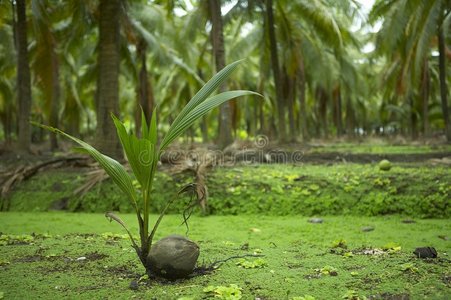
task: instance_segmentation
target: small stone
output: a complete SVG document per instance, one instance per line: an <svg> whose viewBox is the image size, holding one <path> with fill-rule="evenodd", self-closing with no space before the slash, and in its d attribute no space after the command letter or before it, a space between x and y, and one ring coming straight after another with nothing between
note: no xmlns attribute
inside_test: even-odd
<svg viewBox="0 0 451 300"><path fill-rule="evenodd" d="M375 228L371 226L365 226L364 228L363 226L361 230L364 232L369 232L374 230Z"/></svg>
<svg viewBox="0 0 451 300"><path fill-rule="evenodd" d="M78 261L83 261L87 259L86 257L82 256L83 257L79 257L75 260Z"/></svg>
<svg viewBox="0 0 451 300"><path fill-rule="evenodd" d="M419 258L436 258L437 256L437 252L435 248L431 247L419 247L415 249L413 253Z"/></svg>
<svg viewBox="0 0 451 300"><path fill-rule="evenodd" d="M318 224L323 223L323 219L319 218L311 218L307 221L310 223L313 223Z"/></svg>
<svg viewBox="0 0 451 300"><path fill-rule="evenodd" d="M129 287L131 290L135 290L135 291L139 289L139 285L137 281L136 280L132 280L130 283Z"/></svg>

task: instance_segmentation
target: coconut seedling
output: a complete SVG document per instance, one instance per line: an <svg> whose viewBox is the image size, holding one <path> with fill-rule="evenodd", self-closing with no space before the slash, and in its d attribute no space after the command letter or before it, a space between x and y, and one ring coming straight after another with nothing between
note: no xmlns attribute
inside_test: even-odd
<svg viewBox="0 0 451 300"><path fill-rule="evenodd" d="M159 217L155 222L151 231L149 216L152 197L151 193L154 177L157 170L157 164L163 151L178 137L182 134L200 118L216 107L232 99L242 96L259 94L250 91L238 90L224 92L216 95L210 96L230 75L242 61L237 61L227 66L211 78L186 105L171 125L167 133L159 144L157 137L157 114L155 108L149 124L142 113L143 120L140 137L133 133L127 131L124 125L116 116L112 115L120 141L136 180L140 183L140 193L138 194L132 183L132 178L118 161L101 153L89 144L58 129L40 124L35 124L51 131L62 135L77 143L82 151L92 156L112 179L115 183L127 196L133 204L139 226L139 241L137 242L123 221L113 213L105 213L108 218L117 222L125 229L140 260L149 274L170 278L185 277L193 271L199 254L199 247L193 242L181 236L171 235L159 241L152 247L155 233L167 209L173 200L169 201L161 212ZM186 191L189 187L181 190ZM167 263L162 263L163 259Z"/></svg>

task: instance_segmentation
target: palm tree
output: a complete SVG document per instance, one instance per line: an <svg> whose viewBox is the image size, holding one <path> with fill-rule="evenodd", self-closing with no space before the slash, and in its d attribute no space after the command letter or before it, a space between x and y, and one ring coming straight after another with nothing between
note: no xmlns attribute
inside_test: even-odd
<svg viewBox="0 0 451 300"><path fill-rule="evenodd" d="M266 14L266 26L268 34L269 40L269 47L271 56L271 60L272 72L274 80L276 95L277 110L278 122L278 134L280 137L280 141L284 142L287 139L285 123L285 101L282 90L282 84L280 72L278 52L278 46L276 38L275 29L275 23L273 9L273 4L272 0L266 0L266 6L265 4Z"/></svg>
<svg viewBox="0 0 451 300"><path fill-rule="evenodd" d="M36 80L42 91L45 99L45 103L46 111L48 115L49 125L53 127L59 127L59 113L61 89L60 80L60 60L57 51L58 47L57 42L57 38L51 24L56 22L55 17L59 18L62 14L62 9L61 5L48 5L47 1L43 0L32 0L32 10L33 14L31 20L34 25L36 42L34 49L32 64L32 68L34 72ZM50 145L52 151L58 148L57 137L55 133L50 133Z"/></svg>
<svg viewBox="0 0 451 300"><path fill-rule="evenodd" d="M31 140L30 114L31 110L31 79L28 54L27 31L26 4L25 0L17 0L16 2L17 22L15 22L15 31L17 52L18 56L17 61L17 77L18 99L19 114L18 121L18 143L19 141L18 149L22 151L29 151Z"/></svg>
<svg viewBox="0 0 451 300"><path fill-rule="evenodd" d="M221 12L221 0L209 0L208 5L209 5L210 19L212 25L211 36L213 55L217 72L218 72L225 67L225 50L223 32L223 24ZM230 103L225 103L220 106L218 130L218 143L221 148L224 148L232 143L231 109ZM224 92L228 89L224 83L219 89L220 92Z"/></svg>
<svg viewBox="0 0 451 300"><path fill-rule="evenodd" d="M283 50L278 57L281 62L284 87L282 97L287 100L286 109L290 126L289 139L293 140L297 138L296 128L300 125L303 138L306 142L309 138L308 124L311 128L312 114L320 123L316 128L326 136L328 132L328 108L331 103L334 112L332 116L337 130L337 134L341 134L343 130L342 121L342 99L345 92L350 94L353 87L347 88L348 83L341 71L345 69L354 68L351 60L346 54L350 47L359 46L356 40L347 28L351 22L357 7L324 0L312 1L298 0L296 1L278 1L275 7L275 13L278 21L276 30L278 47ZM309 96L317 99L312 105L317 107L317 113L307 113ZM299 105L292 99L296 94L299 99ZM296 114L298 117L296 122L294 122ZM348 65L342 62L349 61ZM343 73L348 75L348 71Z"/></svg>
<svg viewBox="0 0 451 300"><path fill-rule="evenodd" d="M449 20L450 0L425 1L415 0L407 1L399 0L376 2L370 14L370 21L375 21L384 18L383 26L378 35L378 46L379 52L387 57L391 66L386 68L398 87L397 92L404 97L410 105L411 117L413 121L415 110L412 95L418 85L426 89L426 84L419 85L424 70L425 60L429 60L435 36L438 38L439 64L442 116L445 124L445 133L447 140L451 142L451 131L447 99L447 91L445 59L445 46L444 28Z"/></svg>
<svg viewBox="0 0 451 300"><path fill-rule="evenodd" d="M7 20L6 16L15 18L15 8L11 14L11 5L14 9L14 4L2 2L0 5L0 15L4 16L0 26L0 39L2 42L0 54L0 74L3 74L0 77L0 120L2 127L6 144L10 145L12 141L12 136L15 129L16 120L15 97L15 87L17 63L16 62L16 51L13 39L13 29L11 25L11 19Z"/></svg>
<svg viewBox="0 0 451 300"><path fill-rule="evenodd" d="M97 124L96 137L99 150L107 155L117 158L123 158L122 152L113 122L111 118L111 113L118 115L119 105L119 64L120 60L119 51L120 21L122 9L120 0L100 0L99 7L99 31L98 54L98 76L96 102Z"/></svg>
<svg viewBox="0 0 451 300"><path fill-rule="evenodd" d="M440 17L440 21L437 26L438 43L439 55L439 66L440 84L440 88L441 102L443 115L445 126L445 131L446 137L448 142L451 142L451 125L449 113L447 96L448 94L447 88L446 73L446 64L445 41L445 30L444 26L446 23L444 22L445 16L451 13L450 5L449 1L441 1L443 2L442 14ZM445 2L448 2L447 12L445 12L446 7L445 6Z"/></svg>

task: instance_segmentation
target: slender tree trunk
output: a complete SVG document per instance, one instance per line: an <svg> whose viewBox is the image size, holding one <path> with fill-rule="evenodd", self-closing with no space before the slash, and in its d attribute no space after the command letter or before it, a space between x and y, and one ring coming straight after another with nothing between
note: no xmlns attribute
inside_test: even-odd
<svg viewBox="0 0 451 300"><path fill-rule="evenodd" d="M451 143L451 127L448 107L447 94L446 70L445 43L444 29L440 26L438 29L439 51L439 70L440 86L441 104L442 110L445 126L445 132L447 141Z"/></svg>
<svg viewBox="0 0 451 300"><path fill-rule="evenodd" d="M322 132L322 136L320 137L327 138L328 138L328 133L327 112L327 103L328 97L326 93L322 88L318 88L316 93L317 99L319 102L319 114L320 124L319 129L320 127L320 132Z"/></svg>
<svg viewBox="0 0 451 300"><path fill-rule="evenodd" d="M52 75L52 94L51 105L50 118L49 122L50 126L57 128L59 125L59 112L60 92L59 69L59 64L57 54L55 51L55 45L53 42L53 49L51 49ZM58 144L57 135L54 133L50 133L50 147L52 151L56 150L58 148Z"/></svg>
<svg viewBox="0 0 451 300"><path fill-rule="evenodd" d="M407 94L410 111L409 125L410 129L411 137L412 140L416 140L417 138L417 134L416 123L417 123L415 111L414 95L410 92Z"/></svg>
<svg viewBox="0 0 451 300"><path fill-rule="evenodd" d="M306 99L306 87L305 70L303 61L301 60L299 68L299 91L300 111L300 115L301 121L300 119L301 130L303 138L303 141L306 142L310 139L308 132L307 123Z"/></svg>
<svg viewBox="0 0 451 300"><path fill-rule="evenodd" d="M259 105L258 110L259 110L258 115L259 113L259 124L260 124L259 128L257 132L261 134L263 134L265 131L265 127L266 127L265 123L265 119L263 105Z"/></svg>
<svg viewBox="0 0 451 300"><path fill-rule="evenodd" d="M256 100L254 96L253 98L254 100L255 105L256 113L255 128L256 134L263 134L265 129L264 130L265 126L264 105L264 101ZM258 85L257 89L258 93L263 94L265 82L266 82L265 78L263 74L262 68L260 68L260 72ZM259 126L256 126L258 122ZM261 59L262 63L263 59ZM256 101L258 101L258 103L255 102Z"/></svg>
<svg viewBox="0 0 451 300"><path fill-rule="evenodd" d="M337 137L338 137L342 136L343 132L342 117L342 107L341 90L339 86L334 90L333 94L334 108L334 117L336 129L336 133Z"/></svg>
<svg viewBox="0 0 451 300"><path fill-rule="evenodd" d="M289 141L291 142L295 142L296 140L297 135L294 116L294 110L295 108L294 101L296 89L295 81L296 83L296 77L292 78L291 79L288 75L287 77L288 93L288 110L289 132Z"/></svg>
<svg viewBox="0 0 451 300"><path fill-rule="evenodd" d="M212 26L211 35L213 50L213 55L215 59L215 64L217 72L225 67L225 53L223 33L223 24L221 12L221 0L209 0L209 6ZM224 148L233 142L232 133L232 121L231 119L232 115L230 103L225 103L220 106L218 133L218 143L221 148ZM226 85L224 84L219 87L220 92L224 92L226 89Z"/></svg>
<svg viewBox="0 0 451 300"><path fill-rule="evenodd" d="M280 69L279 65L277 44L275 32L275 25L273 13L273 0L266 0L267 27L268 29L270 51L271 59L272 71L274 79L276 94L276 98L278 118L278 135L282 142L286 141L287 136L286 132L285 115L285 110L284 99L282 89L282 83L280 73Z"/></svg>
<svg viewBox="0 0 451 300"><path fill-rule="evenodd" d="M140 132L141 125L144 120L141 120L141 108L148 123L150 120L154 106L154 97L152 85L148 74L146 62L146 46L145 41L141 40L138 44L137 51L137 55L141 65L138 77L139 78L138 97L140 108L138 108L138 116L136 119L136 132Z"/></svg>
<svg viewBox="0 0 451 300"><path fill-rule="evenodd" d="M200 126L202 138L202 142L204 143L208 143L209 142L208 123L208 116L206 115L203 117L202 118ZM197 71L199 77L202 78L203 78L203 74L201 69L199 67ZM202 55L205 51L207 42L205 45L202 50Z"/></svg>
<svg viewBox="0 0 451 300"><path fill-rule="evenodd" d="M115 127L110 115L112 113L118 116L119 106L119 83L118 79L119 75L119 39L121 4L121 0L100 0L99 7L100 16L99 19L99 39L98 62L97 110L97 126L96 133L98 148L101 152L117 159L122 159L123 156L117 136Z"/></svg>
<svg viewBox="0 0 451 300"><path fill-rule="evenodd" d="M352 136L356 135L355 134L355 116L353 108L352 101L350 96L347 97L346 106L346 127L347 135Z"/></svg>
<svg viewBox="0 0 451 300"><path fill-rule="evenodd" d="M429 103L429 96L430 78L429 72L428 61L429 60L425 59L423 67L423 73L421 86L421 90L423 114L423 133L424 137L428 137L429 135Z"/></svg>
<svg viewBox="0 0 451 300"><path fill-rule="evenodd" d="M207 116L205 116L202 118L201 125L200 124L201 128L202 139L203 143L207 143L209 141L208 132L208 121Z"/></svg>
<svg viewBox="0 0 451 300"><path fill-rule="evenodd" d="M7 104L6 107L6 112L3 116L2 114L2 124L5 138L6 144L6 145L10 145L11 143L12 123L13 123L12 116L13 113L11 108L9 104Z"/></svg>
<svg viewBox="0 0 451 300"><path fill-rule="evenodd" d="M21 151L28 152L30 148L31 138L31 127L29 122L31 109L31 79L28 54L26 8L25 0L16 0L17 10L17 21L16 25L17 49L18 56L17 63L17 77L18 99L19 114L18 119L18 143L19 141L18 149Z"/></svg>

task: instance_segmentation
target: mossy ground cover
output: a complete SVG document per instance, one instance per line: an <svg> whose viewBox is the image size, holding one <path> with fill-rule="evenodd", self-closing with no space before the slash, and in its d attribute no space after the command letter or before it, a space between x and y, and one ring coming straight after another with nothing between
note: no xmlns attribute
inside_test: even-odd
<svg viewBox="0 0 451 300"><path fill-rule="evenodd" d="M139 283L137 290L130 289L130 282L139 280L144 271L124 234L116 223L110 224L101 214L67 213L25 213L9 212L0 214L0 291L5 299L56 299L65 297L72 299L210 299L216 293L225 297L226 293L240 292L242 299L299 299L308 295L318 299L362 299L367 296L376 299L424 299L449 299L451 293L450 240L451 225L448 220L416 219L414 223L403 223L403 218L394 216L375 217L325 216L322 224L310 224L307 217L295 216L263 216L259 215L192 217L189 223L189 237L200 245L202 251L198 262L206 264L232 256L256 253L265 256L258 258L247 257L246 261L230 260L211 274L173 282L150 282L143 277ZM184 234L186 229L180 216L170 214L162 222L157 239L172 233ZM412 253L415 247L430 246L437 248L438 258L428 260L416 258ZM133 232L137 232L134 215L122 215L123 219L129 224ZM361 229L369 226L375 230L366 232Z"/></svg>
<svg viewBox="0 0 451 300"><path fill-rule="evenodd" d="M364 143L359 144L353 143L337 143L322 145L313 146L310 150L310 152L317 153L338 152L342 153L371 154L413 154L430 153L451 152L451 146L443 144L444 145L439 145L435 144L431 145L390 145L385 142L375 143L374 142L370 143Z"/></svg>
<svg viewBox="0 0 451 300"><path fill-rule="evenodd" d="M309 216L317 214L342 215L365 215L369 216L391 214L398 214L426 218L447 218L451 216L451 207L448 200L451 196L451 171L449 167L420 163L393 163L393 167L388 171L380 171L377 163L368 164L339 163L330 165L292 164L271 164L243 165L232 167L216 167L206 172L206 183L208 187L210 213L223 215L250 214L281 215L294 215L299 214ZM86 171L62 170L54 170L40 174L21 184L12 192L8 200L10 211L45 211L64 208L69 211L102 212L113 210L124 212L132 212L132 205L121 192L111 181L107 180L96 186L82 197L76 196L73 192L86 181ZM167 201L176 195L178 189L194 180L193 173L184 173L172 176L160 171L155 181L152 205L153 212L161 211ZM170 209L170 213L181 213L186 208L188 199L179 199Z"/></svg>

